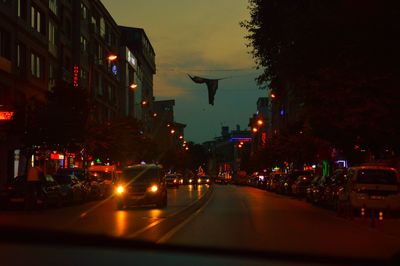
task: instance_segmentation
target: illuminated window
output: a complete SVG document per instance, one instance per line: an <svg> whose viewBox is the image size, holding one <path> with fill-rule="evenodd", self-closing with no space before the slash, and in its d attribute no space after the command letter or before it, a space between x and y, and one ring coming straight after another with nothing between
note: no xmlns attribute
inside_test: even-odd
<svg viewBox="0 0 400 266"><path fill-rule="evenodd" d="M43 77L42 69L43 65L43 61L41 58L41 57L34 53L31 53L31 74L36 77L39 78Z"/></svg>
<svg viewBox="0 0 400 266"><path fill-rule="evenodd" d="M87 39L83 36L81 35L80 39L81 51L82 52L86 52L87 50Z"/></svg>
<svg viewBox="0 0 400 266"><path fill-rule="evenodd" d="M57 15L57 0L49 0L49 8L53 13Z"/></svg>
<svg viewBox="0 0 400 266"><path fill-rule="evenodd" d="M81 1L81 16L82 20L86 20L87 18L87 8Z"/></svg>
<svg viewBox="0 0 400 266"><path fill-rule="evenodd" d="M18 0L17 3L17 13L18 17L23 18L21 19L26 20L27 16L27 9L26 0Z"/></svg>
<svg viewBox="0 0 400 266"><path fill-rule="evenodd" d="M50 44L55 46L56 44L56 27L52 21L49 21L49 42Z"/></svg>
<svg viewBox="0 0 400 266"><path fill-rule="evenodd" d="M106 34L106 28L105 21L103 17L101 17L100 20L100 36L103 38L105 38Z"/></svg>
<svg viewBox="0 0 400 266"><path fill-rule="evenodd" d="M41 12L37 7L33 6L31 6L31 27L41 34L45 34L45 19Z"/></svg>

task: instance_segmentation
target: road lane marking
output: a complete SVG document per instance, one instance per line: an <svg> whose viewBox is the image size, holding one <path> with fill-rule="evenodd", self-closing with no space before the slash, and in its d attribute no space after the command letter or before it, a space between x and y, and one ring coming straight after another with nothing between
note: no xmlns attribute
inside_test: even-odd
<svg viewBox="0 0 400 266"><path fill-rule="evenodd" d="M132 234L128 235L127 238L134 238L136 237L145 231L157 225L166 219L160 219L156 221L141 229Z"/></svg>
<svg viewBox="0 0 400 266"><path fill-rule="evenodd" d="M181 223L170 230L163 236L158 240L156 242L157 244L164 243L166 242L182 229L185 226L204 210L206 208L213 197L214 195L214 193L212 193L211 196L204 205L197 210L197 211L187 218L182 222Z"/></svg>

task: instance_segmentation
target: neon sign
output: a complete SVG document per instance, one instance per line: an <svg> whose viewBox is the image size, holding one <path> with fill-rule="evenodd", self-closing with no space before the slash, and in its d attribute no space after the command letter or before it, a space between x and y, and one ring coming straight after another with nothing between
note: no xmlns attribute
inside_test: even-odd
<svg viewBox="0 0 400 266"><path fill-rule="evenodd" d="M79 66L75 65L73 68L73 85L74 87L78 87L79 85Z"/></svg>
<svg viewBox="0 0 400 266"><path fill-rule="evenodd" d="M0 121L8 121L13 119L14 112L10 111L0 111Z"/></svg>

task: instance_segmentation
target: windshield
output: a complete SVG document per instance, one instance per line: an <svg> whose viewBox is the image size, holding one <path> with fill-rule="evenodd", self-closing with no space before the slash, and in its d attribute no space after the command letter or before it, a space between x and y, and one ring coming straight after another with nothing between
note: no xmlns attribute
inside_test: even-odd
<svg viewBox="0 0 400 266"><path fill-rule="evenodd" d="M357 183L366 184L382 184L393 185L397 185L398 183L396 172L387 170L361 170L358 172L357 179Z"/></svg>
<svg viewBox="0 0 400 266"><path fill-rule="evenodd" d="M31 0L0 0L0 246L2 227L15 226L19 235L35 236L26 230L46 229L85 236L102 235L115 237L119 241L148 241L142 247L158 247L164 244L198 248L205 253L202 265L211 265L212 257L222 254L235 265L236 257L246 257L246 251L263 259L271 252L310 266L308 258L314 256L327 263L340 264L330 258L348 257L366 259L400 257L400 14L400 0ZM92 254L88 243L99 244L93 241L76 242L83 254ZM53 237L61 244L73 245L75 241ZM97 265L104 263L101 256L92 256ZM192 255L191 250L182 255L178 250L177 259ZM0 254L0 265L7 265ZM46 250L39 254L56 254Z"/></svg>
<svg viewBox="0 0 400 266"><path fill-rule="evenodd" d="M151 168L137 168L135 169L127 169L122 172L122 176L121 178L124 182L135 183L146 183L159 182L160 180L160 171L159 169Z"/></svg>

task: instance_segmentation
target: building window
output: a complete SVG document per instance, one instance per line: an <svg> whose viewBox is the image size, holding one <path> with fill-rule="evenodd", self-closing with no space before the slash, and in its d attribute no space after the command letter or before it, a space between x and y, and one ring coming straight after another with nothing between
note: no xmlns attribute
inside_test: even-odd
<svg viewBox="0 0 400 266"><path fill-rule="evenodd" d="M53 87L55 87L56 78L55 74L55 69L53 65L51 64L49 64L49 80L48 87L49 91L52 91Z"/></svg>
<svg viewBox="0 0 400 266"><path fill-rule="evenodd" d="M86 20L87 18L87 8L81 1L81 18L82 20Z"/></svg>
<svg viewBox="0 0 400 266"><path fill-rule="evenodd" d="M24 69L25 69L26 65L26 49L24 45L20 43L18 43L17 46L17 68Z"/></svg>
<svg viewBox="0 0 400 266"><path fill-rule="evenodd" d="M34 53L31 53L31 73L34 77L41 78L43 77L42 68L43 70L43 61L41 57Z"/></svg>
<svg viewBox="0 0 400 266"><path fill-rule="evenodd" d="M85 69L81 68L80 71L80 79L82 80L86 80L88 75L88 73Z"/></svg>
<svg viewBox="0 0 400 266"><path fill-rule="evenodd" d="M41 34L45 34L45 18L41 12L37 7L33 6L31 8L31 27Z"/></svg>
<svg viewBox="0 0 400 266"><path fill-rule="evenodd" d="M106 28L105 21L103 17L101 17L100 20L100 36L104 39L106 35Z"/></svg>
<svg viewBox="0 0 400 266"><path fill-rule="evenodd" d="M27 16L27 7L26 0L18 0L17 3L17 13L18 17L19 17L24 20L26 20Z"/></svg>
<svg viewBox="0 0 400 266"><path fill-rule="evenodd" d="M99 74L98 79L98 95L103 96L104 92L103 84L102 80L103 81L101 76Z"/></svg>
<svg viewBox="0 0 400 266"><path fill-rule="evenodd" d="M81 35L80 39L81 51L82 52L86 52L87 50L87 41L85 37Z"/></svg>
<svg viewBox="0 0 400 266"><path fill-rule="evenodd" d="M9 59L7 60L11 60L11 40L10 33L4 30L0 29L0 56Z"/></svg>
<svg viewBox="0 0 400 266"><path fill-rule="evenodd" d="M49 0L49 7L52 12L56 15L57 15L57 0Z"/></svg>
<svg viewBox="0 0 400 266"><path fill-rule="evenodd" d="M49 43L55 46L56 44L56 27L50 20L49 22Z"/></svg>

